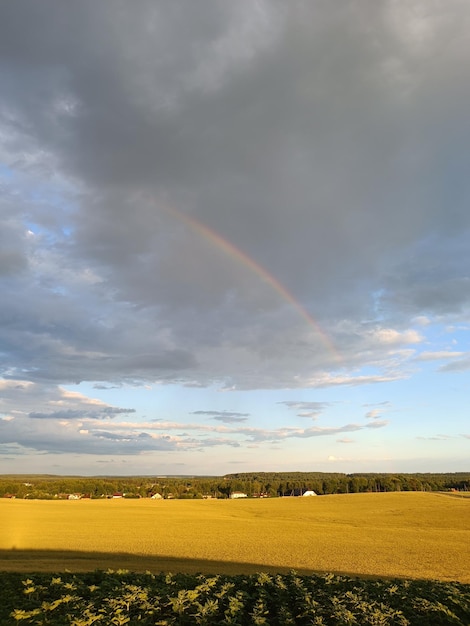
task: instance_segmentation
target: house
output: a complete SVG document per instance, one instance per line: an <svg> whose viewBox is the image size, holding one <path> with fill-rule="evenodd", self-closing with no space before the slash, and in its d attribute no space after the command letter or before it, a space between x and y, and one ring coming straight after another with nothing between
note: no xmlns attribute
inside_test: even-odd
<svg viewBox="0 0 470 626"><path fill-rule="evenodd" d="M230 495L230 497L231 499L246 498L248 497L247 494L239 491L233 491Z"/></svg>
<svg viewBox="0 0 470 626"><path fill-rule="evenodd" d="M310 490L306 490L302 495L303 497L308 496L315 496L317 495L314 491Z"/></svg>

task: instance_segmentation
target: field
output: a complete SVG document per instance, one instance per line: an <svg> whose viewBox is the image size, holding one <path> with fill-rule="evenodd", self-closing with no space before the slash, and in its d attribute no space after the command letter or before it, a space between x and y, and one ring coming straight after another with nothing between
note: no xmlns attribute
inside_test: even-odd
<svg viewBox="0 0 470 626"><path fill-rule="evenodd" d="M58 501L0 500L2 531L0 535L0 570L26 572L90 571L95 569L124 568L132 571L245 574L257 571L284 572L294 569L300 573L329 572L353 576L417 578L470 583L470 500L432 493L375 493L302 498L280 498L253 500L96 500Z"/></svg>

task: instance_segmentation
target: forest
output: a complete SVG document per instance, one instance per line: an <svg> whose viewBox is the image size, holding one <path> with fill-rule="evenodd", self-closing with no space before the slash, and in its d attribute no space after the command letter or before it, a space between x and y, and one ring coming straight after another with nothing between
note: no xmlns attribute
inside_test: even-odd
<svg viewBox="0 0 470 626"><path fill-rule="evenodd" d="M93 477L42 475L0 475L0 497L11 497L33 499L52 499L74 497L105 498L119 497L134 498L146 498L159 494L163 499L218 498L230 498L234 492L241 492L248 497L280 497L299 496L309 489L319 495L373 492L408 491L470 491L470 473L357 473L351 474L311 472L254 472L228 474L224 476L177 476Z"/></svg>

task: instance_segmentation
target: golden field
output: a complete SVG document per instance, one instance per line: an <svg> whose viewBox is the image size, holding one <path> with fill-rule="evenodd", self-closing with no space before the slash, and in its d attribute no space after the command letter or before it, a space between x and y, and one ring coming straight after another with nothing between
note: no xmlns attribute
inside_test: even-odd
<svg viewBox="0 0 470 626"><path fill-rule="evenodd" d="M291 569L306 573L331 572L365 576L422 578L470 582L470 500L433 493L402 493L338 495L306 498L280 498L253 500L124 500L37 501L13 499L0 499L0 570L36 571L85 570L112 568L124 568L139 571L176 571L215 573L248 573L261 570L284 571Z"/></svg>

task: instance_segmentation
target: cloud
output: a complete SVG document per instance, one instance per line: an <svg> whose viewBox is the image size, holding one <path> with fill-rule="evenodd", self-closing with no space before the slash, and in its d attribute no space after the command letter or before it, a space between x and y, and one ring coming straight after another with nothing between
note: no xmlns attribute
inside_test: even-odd
<svg viewBox="0 0 470 626"><path fill-rule="evenodd" d="M329 402L303 401L282 401L277 404L283 404L289 408L298 411L297 416L302 417L310 418L315 420L331 403Z"/></svg>
<svg viewBox="0 0 470 626"><path fill-rule="evenodd" d="M439 435L431 436L417 436L416 438L420 440L433 441L440 441L447 440L452 438L452 436L443 434L437 434Z"/></svg>
<svg viewBox="0 0 470 626"><path fill-rule="evenodd" d="M462 372L470 370L470 358L465 358L463 359L455 360L451 362L444 365L440 366L438 371L443 372Z"/></svg>
<svg viewBox="0 0 470 626"><path fill-rule="evenodd" d="M43 385L35 382L22 380L0 380L0 414L11 417L23 415L35 419L80 419L87 417L98 419L112 418L117 415L136 413L134 408L124 408L112 406L98 399L91 398L79 392L71 391L55 385Z"/></svg>
<svg viewBox="0 0 470 626"><path fill-rule="evenodd" d="M431 321L428 317L423 315L418 315L420 316L416 316L413 320L413 322L419 326L425 327L430 325Z"/></svg>
<svg viewBox="0 0 470 626"><path fill-rule="evenodd" d="M382 411L378 409L372 409L365 414L366 419L376 419L381 417L381 415Z"/></svg>
<svg viewBox="0 0 470 626"><path fill-rule="evenodd" d="M146 451L156 451L160 450L173 451L185 443L176 438L165 435L158 435L142 438L139 432L122 434L118 433L111 435L108 431L100 430L84 429L72 422L59 422L55 420L34 420L22 418L17 418L8 422L0 421L0 435L3 441L8 444L16 444L25 450L33 450L55 454L62 454L121 455L130 455L139 454Z"/></svg>
<svg viewBox="0 0 470 626"><path fill-rule="evenodd" d="M366 428L376 429L385 427L389 424L388 420L376 420L372 422L371 422L366 425Z"/></svg>
<svg viewBox="0 0 470 626"><path fill-rule="evenodd" d="M0 435L2 442L40 451L59 453L119 454L126 455L158 450L175 451L201 450L228 445L238 447L244 445L333 436L343 433L356 432L370 427L379 428L387 425L387 422L376 422L369 424L350 423L337 426L317 426L308 428L284 427L270 429L244 426L211 425L195 423L186 423L163 421L141 422L121 422L100 417L88 417L67 419L65 414L63 420L56 416L43 416L39 419L21 416L8 420L0 420Z"/></svg>
<svg viewBox="0 0 470 626"><path fill-rule="evenodd" d="M419 343L423 341L422 335L416 331L412 329L401 332L391 328L381 328L373 331L372 334L380 344L390 345L412 344Z"/></svg>
<svg viewBox="0 0 470 626"><path fill-rule="evenodd" d="M130 385L137 395L140 387L177 387L174 411L221 404L209 401L212 390L276 393L276 401L291 389L307 400L280 403L298 416L316 420L331 403L319 401L321 390L398 388L400 381L411 381L428 360L442 360L438 372L459 373L470 369L468 353L442 349L436 337L447 327L463 334L470 310L469 181L467 173L469 81L467 55L469 7L466 3L427 2L357 3L201 2L117 4L110 0L61 3L49 0L31 4L18 0L3 7L0 28L0 251L0 380L2 428L35 423L34 435L42 447L59 421L73 422L57 441L58 448L71 436L71 449L112 450L110 437L74 433L80 421L114 422L121 413L142 420L123 398ZM227 426L253 423L254 430L227 432L227 440L277 440L326 435L328 430L255 429L259 415L244 406L240 411L193 412L195 422L206 417ZM153 444L172 451L203 444L184 437L174 440L116 439L119 449L142 450ZM85 382L109 402L68 393L65 387ZM373 404L366 417L378 428L381 404ZM193 391L208 392L189 407L181 398ZM357 418L344 416L351 429Z"/></svg>
<svg viewBox="0 0 470 626"><path fill-rule="evenodd" d="M376 403L366 403L361 406L368 407L378 407L376 406L383 407L387 407L391 405L391 402L387 400L388 401L384 401Z"/></svg>
<svg viewBox="0 0 470 626"><path fill-rule="evenodd" d="M22 6L8 8L2 37L4 111L1 122L8 148L1 155L13 174L5 178L2 230L10 247L3 268L19 278L7 288L2 323L6 374L56 383L90 380L99 384L161 380L201 386L222 378L241 388L304 384L335 362L331 347L341 338L340 356L344 364L376 358L366 348L372 342L377 350L420 343L421 334L406 327L408 306L416 321L435 311L460 309L467 300L464 277L449 250L457 242L464 266L467 214L456 200L450 221L438 185L460 161L467 145L462 136L449 151L438 121L453 101L451 128L462 128L465 119L463 63L458 42L466 40L461 11L450 11L445 29L437 13L421 19L430 37L417 53L416 42L396 20L418 21L404 9L377 8L366 17L382 46L379 51L362 33L363 11L293 5L286 9L273 4L240 2L214 11L211 2L195 11L189 2L182 13L146 2L120 19L109 2L58 8L46 1L25 21ZM394 310L394 320L377 321L375 330L344 339L338 325L345 319L359 321L387 302ZM357 378L344 384L367 384L391 379L385 372L375 379ZM439 66L426 64L436 48L441 53ZM372 303L368 293L382 285L382 296ZM431 258L440 269L438 275L425 272ZM443 51L440 41L449 41L448 28L456 45ZM431 234L443 229L437 246ZM390 155L384 163L383 144Z"/></svg>
<svg viewBox="0 0 470 626"><path fill-rule="evenodd" d="M418 361L425 361L442 360L453 359L461 357L465 355L465 352L450 351L441 351L432 351L422 352L414 358Z"/></svg>
<svg viewBox="0 0 470 626"><path fill-rule="evenodd" d="M405 371L395 372L387 374L378 374L351 376L349 375L340 375L324 374L310 380L308 386L315 388L318 388L334 386L356 386L374 384L386 382L391 382L405 378L409 375Z"/></svg>
<svg viewBox="0 0 470 626"><path fill-rule="evenodd" d="M248 413L241 413L225 411L204 411L200 410L192 412L192 414L197 415L203 415L210 416L212 419L226 423L235 423L242 422L246 421L250 414Z"/></svg>
<svg viewBox="0 0 470 626"><path fill-rule="evenodd" d="M277 404L283 404L289 408L296 410L306 410L319 411L319 412L323 411L323 410L332 403L327 402L309 401L282 401Z"/></svg>
<svg viewBox="0 0 470 626"><path fill-rule="evenodd" d="M183 431L198 433L216 433L238 437L242 436L251 442L272 441L278 441L294 438L308 438L334 435L341 432L353 432L372 427L379 428L386 426L389 422L383 421L364 425L353 423L337 426L318 426L307 428L300 428L288 426L271 429L247 426L212 426L204 424L161 421L135 424L131 423L108 423L106 428L132 430L139 428L140 430Z"/></svg>
<svg viewBox="0 0 470 626"><path fill-rule="evenodd" d="M121 387L120 385L107 385L99 384L95 384L94 383L93 388L99 390L113 389L117 389Z"/></svg>
<svg viewBox="0 0 470 626"><path fill-rule="evenodd" d="M121 414L128 414L135 413L135 409L131 409L114 407L104 407L99 409L91 410L70 409L55 411L48 413L33 412L29 413L29 417L35 419L54 419L63 420L88 418L99 419L104 419Z"/></svg>
<svg viewBox="0 0 470 626"><path fill-rule="evenodd" d="M243 422L247 420L247 418L227 415L221 415L217 416L214 416L212 419L223 422L224 423L238 423Z"/></svg>

